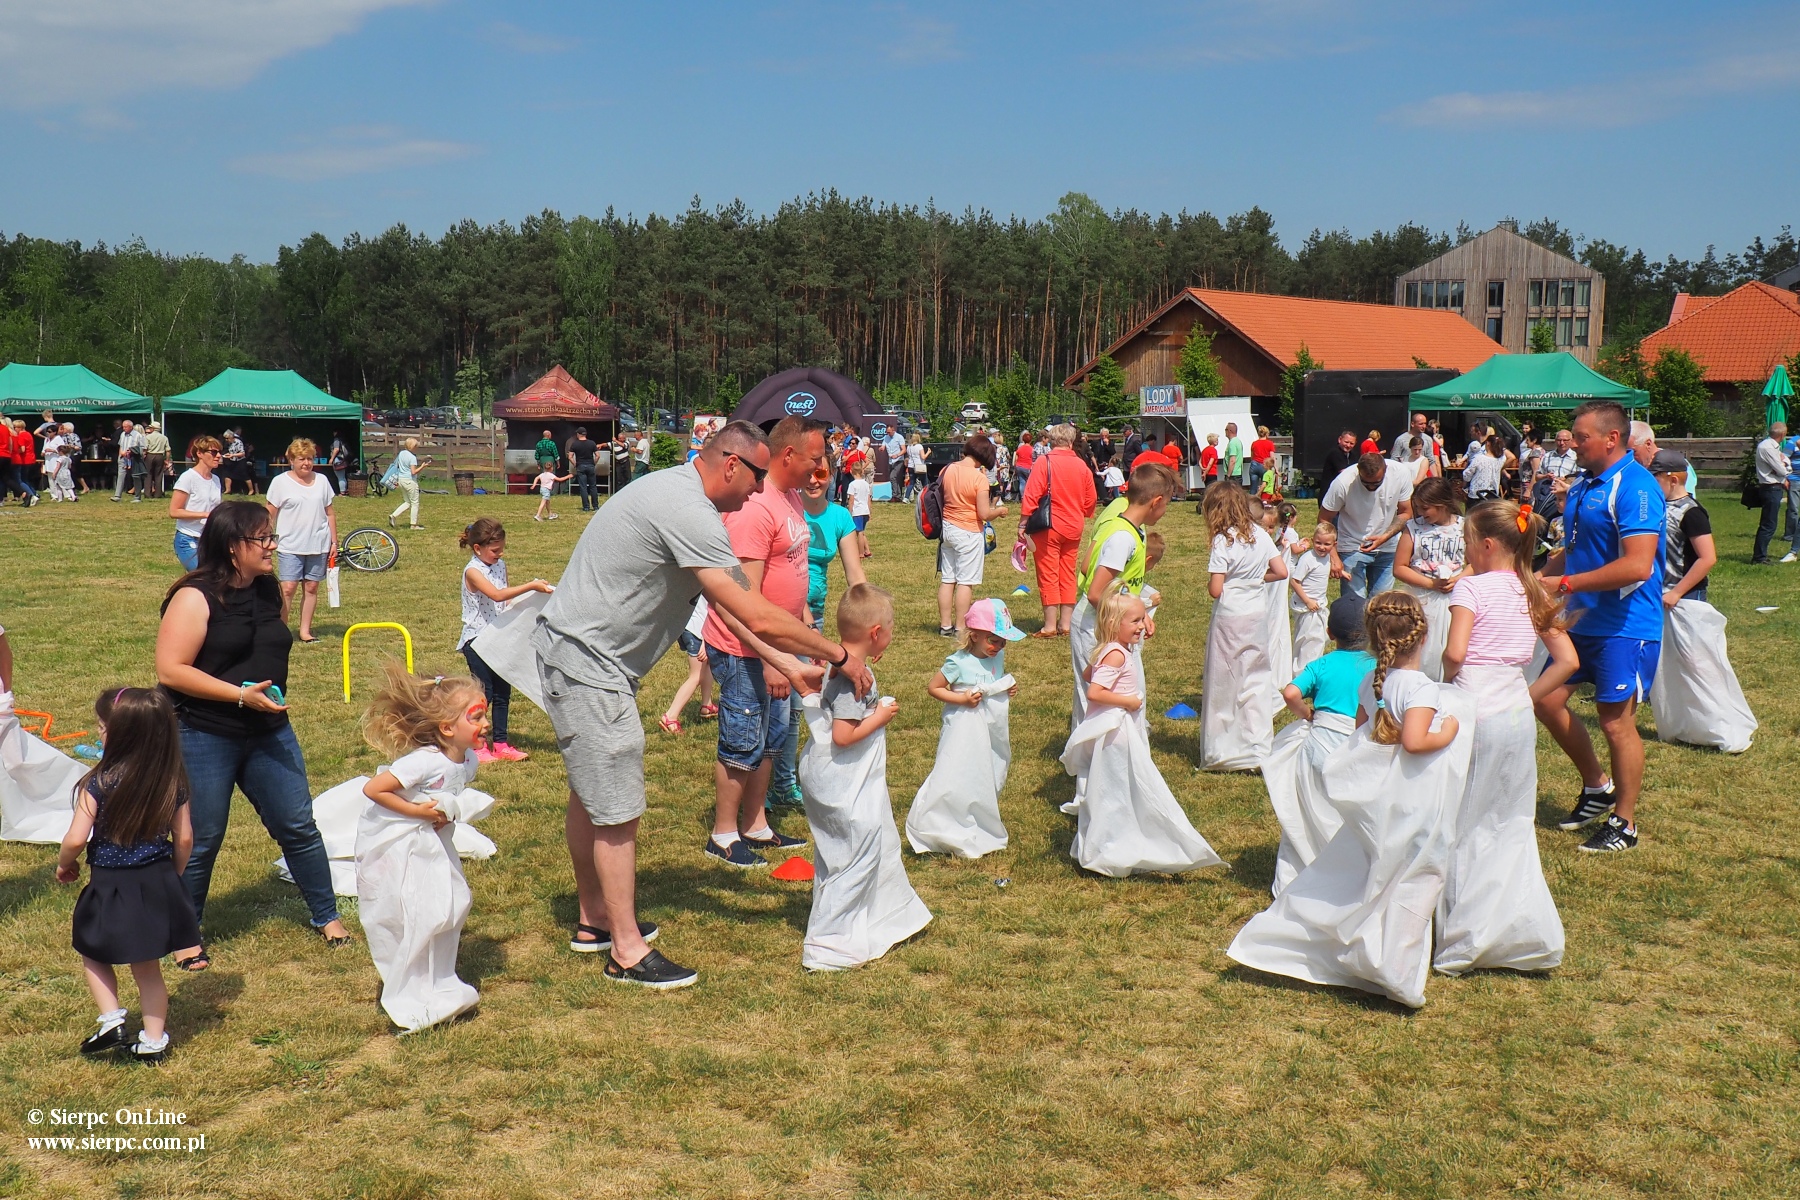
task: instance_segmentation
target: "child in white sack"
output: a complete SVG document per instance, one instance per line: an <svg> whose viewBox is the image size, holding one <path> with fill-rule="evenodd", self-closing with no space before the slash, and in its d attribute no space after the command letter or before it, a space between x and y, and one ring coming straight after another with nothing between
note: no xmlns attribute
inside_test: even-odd
<svg viewBox="0 0 1800 1200"><path fill-rule="evenodd" d="M1145 635L1148 619L1143 601L1115 584L1106 594L1095 622L1097 645L1087 675L1088 716L1071 734L1060 761L1081 787L1077 832L1070 851L1082 869L1117 878L1140 872L1178 873L1223 863L1193 826L1162 778L1150 754L1145 689L1140 656L1132 652Z"/></svg>
<svg viewBox="0 0 1800 1200"><path fill-rule="evenodd" d="M1419 598L1427 623L1427 636L1421 656L1422 670L1433 680L1443 681L1442 655L1450 623L1450 592L1466 571L1464 520L1453 487L1441 477L1429 477L1417 484L1412 495L1413 517L1405 523L1396 547L1394 577L1401 589Z"/></svg>
<svg viewBox="0 0 1800 1200"><path fill-rule="evenodd" d="M1431 963L1433 918L1448 867L1452 828L1468 770L1472 705L1464 694L1431 681L1418 667L1426 632L1424 614L1415 597L1391 590L1368 601L1364 623L1376 667L1360 688L1356 734L1330 758L1325 775L1328 800L1343 821L1339 830L1306 868L1238 934L1226 953L1245 966L1318 984L1344 986L1382 994L1410 1007L1421 1007Z"/></svg>
<svg viewBox="0 0 1800 1200"><path fill-rule="evenodd" d="M1337 545L1335 524L1319 521L1309 538L1297 542L1288 548L1287 564L1288 568L1289 607L1293 617L1293 671L1299 672L1325 653L1328 625L1328 607L1327 592L1331 576L1332 559Z"/></svg>
<svg viewBox="0 0 1800 1200"><path fill-rule="evenodd" d="M860 699L847 679L830 673L822 692L802 701L811 734L798 768L807 819L813 835L816 876L801 965L810 970L846 969L881 957L894 945L922 930L932 917L907 880L887 786L885 728L899 710L892 697L878 697L874 682ZM894 611L891 594L866 583L849 587L838 604L837 623L840 643L869 663L878 661L893 638Z"/></svg>
<svg viewBox="0 0 1800 1200"><path fill-rule="evenodd" d="M928 693L944 705L936 763L916 795L905 824L906 837L916 853L941 852L972 859L1005 848L1009 839L997 803L1010 766L1009 700L1019 690L1004 666L1004 646L1025 636L1011 621L1005 604L997 599L976 600L967 613L964 645L948 657L929 683Z"/></svg>
<svg viewBox="0 0 1800 1200"><path fill-rule="evenodd" d="M365 714L364 735L371 745L397 757L363 787L369 802L360 820L356 839L357 885L361 919L372 957L382 981L381 1006L404 1032L413 1032L453 1018L476 1007L479 993L455 974L461 930L470 911L471 897L451 835L451 822L479 820L493 810L494 798L471 788L477 767L476 749L487 724L487 703L480 684L469 678L418 678L389 662L386 683Z"/></svg>
<svg viewBox="0 0 1800 1200"><path fill-rule="evenodd" d="M1274 708L1279 693L1276 684L1290 675L1274 675L1268 584L1280 583L1285 591L1286 558L1253 516L1248 493L1228 480L1206 490L1201 505L1210 532L1209 592L1213 599L1206 646L1202 691L1200 744L1202 769L1232 771L1258 769L1272 747ZM1285 610L1279 619L1286 632Z"/></svg>

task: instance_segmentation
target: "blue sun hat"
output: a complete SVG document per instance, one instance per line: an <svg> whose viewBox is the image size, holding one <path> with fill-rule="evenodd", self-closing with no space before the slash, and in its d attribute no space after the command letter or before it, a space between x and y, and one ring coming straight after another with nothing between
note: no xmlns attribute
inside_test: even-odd
<svg viewBox="0 0 1800 1200"><path fill-rule="evenodd" d="M1005 603L998 599L982 599L973 603L967 613L965 620L966 629L990 632L1010 642L1023 639L1026 635L1013 624Z"/></svg>

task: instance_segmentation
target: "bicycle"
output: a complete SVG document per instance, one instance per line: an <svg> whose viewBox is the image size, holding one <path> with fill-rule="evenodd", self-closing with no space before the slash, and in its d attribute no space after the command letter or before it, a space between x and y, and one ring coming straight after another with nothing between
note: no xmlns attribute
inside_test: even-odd
<svg viewBox="0 0 1800 1200"><path fill-rule="evenodd" d="M379 498L387 495L392 490L383 477L385 473L381 468L381 463L384 456L379 454L365 457L363 461L364 472L367 478L367 489L369 494Z"/></svg>
<svg viewBox="0 0 1800 1200"><path fill-rule="evenodd" d="M350 531L343 538L338 549L337 560L355 570L372 573L389 570L397 563L399 552L398 541L386 530L374 527L362 527Z"/></svg>

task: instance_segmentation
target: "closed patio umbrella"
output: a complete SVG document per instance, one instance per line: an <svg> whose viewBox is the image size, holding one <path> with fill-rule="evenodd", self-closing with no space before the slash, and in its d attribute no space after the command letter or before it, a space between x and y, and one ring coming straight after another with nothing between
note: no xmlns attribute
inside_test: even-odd
<svg viewBox="0 0 1800 1200"><path fill-rule="evenodd" d="M1795 392L1785 366L1777 363L1762 393L1768 400L1765 417L1765 426L1786 422Z"/></svg>

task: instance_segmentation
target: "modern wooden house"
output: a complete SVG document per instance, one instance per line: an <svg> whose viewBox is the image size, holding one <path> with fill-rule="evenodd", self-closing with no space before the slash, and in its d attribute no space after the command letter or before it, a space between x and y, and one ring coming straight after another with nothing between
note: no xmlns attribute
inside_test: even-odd
<svg viewBox="0 0 1800 1200"><path fill-rule="evenodd" d="M1129 391L1174 382L1181 351L1196 321L1213 335L1213 352L1221 364L1225 395L1252 397L1260 420L1272 415L1284 370L1295 364L1303 344L1314 361L1334 370L1412 370L1421 364L1467 372L1501 349L1452 313L1401 309L1393 306L1208 289L1189 288L1180 292L1105 350L1123 370ZM1069 376L1064 386L1079 388L1094 365L1091 361Z"/></svg>
<svg viewBox="0 0 1800 1200"><path fill-rule="evenodd" d="M1526 353L1530 326L1541 321L1551 325L1558 349L1568 352L1591 367L1602 339L1605 289L1605 278L1591 268L1540 245L1501 224L1396 279L1395 305L1453 311L1511 353Z"/></svg>

